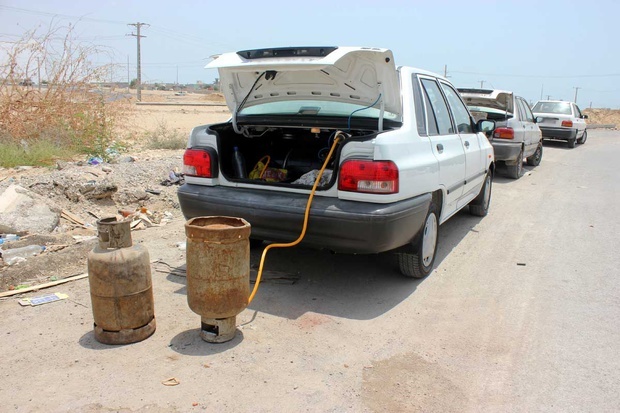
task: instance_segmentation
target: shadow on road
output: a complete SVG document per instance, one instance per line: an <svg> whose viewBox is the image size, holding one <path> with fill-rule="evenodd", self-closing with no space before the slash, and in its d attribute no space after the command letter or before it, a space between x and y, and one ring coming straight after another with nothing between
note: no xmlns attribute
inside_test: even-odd
<svg viewBox="0 0 620 413"><path fill-rule="evenodd" d="M237 329L235 337L230 341L223 343L219 343L215 344L206 342L200 337L200 328L187 330L180 333L171 339L169 346L172 350L180 354L191 356L206 356L225 352L237 346L243 341L244 337L243 332Z"/></svg>
<svg viewBox="0 0 620 413"><path fill-rule="evenodd" d="M400 274L396 255L392 253L368 255L334 254L327 251L309 249L301 247L270 250L265 263L263 277L259 290L249 309L295 320L307 313L315 313L351 319L366 320L375 318L391 310L414 293L417 287L434 276L435 271L424 279L415 279L406 277ZM441 225L439 236L435 267L436 269L440 264L470 231L475 231L474 227L481 219L471 216L466 208ZM180 294L187 294L185 278L174 274L184 273L185 265L170 269L167 281L184 285L174 292ZM250 265L255 275L265 243L262 247L251 250Z"/></svg>

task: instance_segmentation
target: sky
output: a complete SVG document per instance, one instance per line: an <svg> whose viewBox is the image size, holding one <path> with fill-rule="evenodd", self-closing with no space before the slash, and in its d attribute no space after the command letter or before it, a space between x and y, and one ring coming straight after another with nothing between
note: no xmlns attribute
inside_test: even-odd
<svg viewBox="0 0 620 413"><path fill-rule="evenodd" d="M620 0L573 1L487 0L456 1L378 0L249 1L129 0L68 1L62 0L0 0L0 46L9 44L31 29L44 30L51 25L73 25L76 40L103 47L110 53L98 57L94 64L117 64L112 80L127 81L129 60L129 78L136 78L137 47L134 27L127 24L146 23L141 29L142 83L168 82L193 83L200 81L211 83L218 76L216 71L203 69L212 55L245 49L294 46L366 46L392 49L397 65L413 66L443 74L457 87L479 87L509 90L531 102L542 99L576 100L581 108L620 108Z"/></svg>

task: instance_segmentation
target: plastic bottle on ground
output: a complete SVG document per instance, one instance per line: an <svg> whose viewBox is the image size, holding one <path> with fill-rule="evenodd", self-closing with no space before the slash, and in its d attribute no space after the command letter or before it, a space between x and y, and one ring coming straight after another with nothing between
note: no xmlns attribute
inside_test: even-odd
<svg viewBox="0 0 620 413"><path fill-rule="evenodd" d="M31 245L23 247L10 249L2 251L2 258L5 264L10 266L27 258L33 256L40 254L45 248L44 246L34 245Z"/></svg>

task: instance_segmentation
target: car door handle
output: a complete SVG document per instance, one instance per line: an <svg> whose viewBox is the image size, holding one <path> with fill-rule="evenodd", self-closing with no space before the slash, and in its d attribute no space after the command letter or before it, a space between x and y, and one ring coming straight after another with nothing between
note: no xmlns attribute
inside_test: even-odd
<svg viewBox="0 0 620 413"><path fill-rule="evenodd" d="M441 153L443 152L444 148L442 144L437 144L436 147L438 152Z"/></svg>
<svg viewBox="0 0 620 413"><path fill-rule="evenodd" d="M466 148L469 148L470 144L467 140L466 142L465 140L464 145Z"/></svg>

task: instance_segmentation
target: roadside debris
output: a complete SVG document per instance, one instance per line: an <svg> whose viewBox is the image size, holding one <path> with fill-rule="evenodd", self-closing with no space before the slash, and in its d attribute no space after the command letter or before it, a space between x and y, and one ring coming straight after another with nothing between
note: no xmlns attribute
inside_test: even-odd
<svg viewBox="0 0 620 413"><path fill-rule="evenodd" d="M35 256L39 254L45 250L45 246L33 245L16 248L4 250L0 249L0 255L1 255L5 265L11 266L25 261L28 257Z"/></svg>
<svg viewBox="0 0 620 413"><path fill-rule="evenodd" d="M162 383L163 385L168 386L175 386L180 384L180 381L174 377L172 377L162 381Z"/></svg>
<svg viewBox="0 0 620 413"><path fill-rule="evenodd" d="M0 245L1 245L6 242L12 241L19 240L19 236L16 234L3 234L1 235L0 236Z"/></svg>
<svg viewBox="0 0 620 413"><path fill-rule="evenodd" d="M22 299L17 302L23 306L35 306L45 304L56 301L62 300L68 298L68 295L61 293L55 293L51 294L48 294L40 296Z"/></svg>
<svg viewBox="0 0 620 413"><path fill-rule="evenodd" d="M163 180L161 183L162 186L180 185L184 184L184 174L181 173L178 168L175 168L169 172L167 179Z"/></svg>
<svg viewBox="0 0 620 413"><path fill-rule="evenodd" d="M0 298L6 297L14 295L42 289L47 288L54 286L81 279L88 277L88 273L82 273L84 274L77 275L46 283L32 286L24 288L0 292Z"/></svg>
<svg viewBox="0 0 620 413"><path fill-rule="evenodd" d="M11 184L4 191L0 193L0 225L11 228L17 233L23 231L31 233L49 233L59 224L59 210L51 207L47 205L44 198L19 185Z"/></svg>

